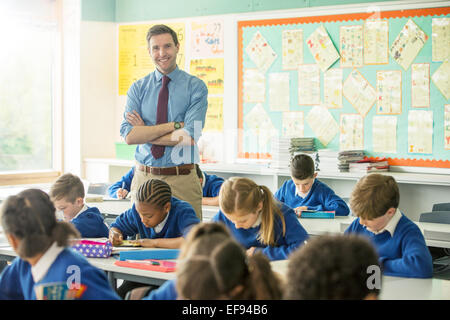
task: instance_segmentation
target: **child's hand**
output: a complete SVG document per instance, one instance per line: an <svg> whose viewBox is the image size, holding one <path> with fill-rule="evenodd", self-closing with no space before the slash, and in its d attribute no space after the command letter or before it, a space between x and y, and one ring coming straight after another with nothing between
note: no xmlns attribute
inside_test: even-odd
<svg viewBox="0 0 450 320"><path fill-rule="evenodd" d="M142 247L151 248L156 248L156 243L155 239L141 239L132 241L129 242L135 243L139 243Z"/></svg>
<svg viewBox="0 0 450 320"><path fill-rule="evenodd" d="M117 198L120 199L125 199L128 193L128 190L120 188L117 191Z"/></svg>
<svg viewBox="0 0 450 320"><path fill-rule="evenodd" d="M111 242L113 246L118 246L122 244L123 240L123 236L121 232L117 229L113 228L111 228L109 234L109 239Z"/></svg>
<svg viewBox="0 0 450 320"><path fill-rule="evenodd" d="M302 211L308 210L308 207L306 206L299 206L301 207L294 208L295 214L296 212L297 217L301 217Z"/></svg>

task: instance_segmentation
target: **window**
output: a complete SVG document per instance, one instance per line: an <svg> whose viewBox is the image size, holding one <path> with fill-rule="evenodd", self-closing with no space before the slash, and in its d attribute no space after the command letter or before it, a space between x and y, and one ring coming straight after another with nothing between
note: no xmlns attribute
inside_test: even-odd
<svg viewBox="0 0 450 320"><path fill-rule="evenodd" d="M56 98L60 87L58 72L60 68L58 64L59 58L59 41L58 2L54 0L1 0L0 5L0 39L2 39L2 49L0 55L0 184L16 184L21 182L28 183L32 180L22 180L26 176L35 178L49 176L49 172L55 172L60 166L57 160L61 157L56 153L61 152L55 137L61 134L54 125L55 114L59 114L60 104Z"/></svg>

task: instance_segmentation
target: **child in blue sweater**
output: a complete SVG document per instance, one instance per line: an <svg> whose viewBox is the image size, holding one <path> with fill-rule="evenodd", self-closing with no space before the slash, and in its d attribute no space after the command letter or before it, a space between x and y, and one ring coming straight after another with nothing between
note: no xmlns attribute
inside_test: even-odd
<svg viewBox="0 0 450 320"><path fill-rule="evenodd" d="M233 239L229 230L222 223L203 223L195 226L188 236L181 250L177 270L177 279L165 282L160 288L151 292L144 300L170 300L180 298L194 300L201 299L205 300L218 299L261 299L272 300L281 298L281 289L266 257L260 253L246 259L245 249Z"/></svg>
<svg viewBox="0 0 450 320"><path fill-rule="evenodd" d="M202 205L217 206L219 205L219 192L222 185L224 181L224 179L215 175L209 175L201 170L197 163L196 166L197 174L199 178L202 185L203 193L202 201Z"/></svg>
<svg viewBox="0 0 450 320"><path fill-rule="evenodd" d="M75 251L68 248L69 238L79 238L79 232L69 223L56 221L55 208L46 192L36 189L28 189L6 199L2 207L2 225L7 238L15 252L19 255L3 272L0 278L0 300L8 299L21 300L35 300L40 288L49 284L66 286L71 295L66 298L74 297L83 300L90 299L102 299L115 300L119 298L110 286L105 273L90 264L85 257Z"/></svg>
<svg viewBox="0 0 450 320"><path fill-rule="evenodd" d="M277 199L294 209L298 217L301 217L301 213L306 210L323 211L335 211L335 215L342 216L347 216L349 213L349 209L346 203L330 188L324 183L316 179L317 175L315 171L314 162L310 156L304 154L299 154L292 158L290 166L291 174L291 180L286 181L274 195Z"/></svg>
<svg viewBox="0 0 450 320"><path fill-rule="evenodd" d="M401 213L398 207L400 196L398 186L394 178L390 176L372 173L365 176L359 180L351 194L350 203L353 212L357 217L345 232L361 234L369 238L377 249L384 274L391 276L423 278L428 278L432 277L433 268L431 255L420 230L417 225Z"/></svg>
<svg viewBox="0 0 450 320"><path fill-rule="evenodd" d="M108 195L112 198L124 199L130 196L129 193L131 189L131 185L134 174L135 167L134 167L128 171L120 180L110 186L107 191L108 191Z"/></svg>
<svg viewBox="0 0 450 320"><path fill-rule="evenodd" d="M70 173L66 173L57 179L50 189L50 196L57 210L63 211L64 220L73 224L78 230L83 238L99 238L108 236L108 228L98 208L94 207L88 207L84 202L85 192L83 184L80 178Z"/></svg>
<svg viewBox="0 0 450 320"><path fill-rule="evenodd" d="M276 260L287 259L289 254L303 244L308 237L307 233L298 220L293 210L286 205L277 201L268 187L258 185L253 181L247 178L237 177L233 177L226 180L220 189L219 200L220 209L217 215L212 218L212 221L218 221L224 223L231 231L234 236L247 250L247 254L251 256L254 253L260 251L264 254L271 260Z"/></svg>

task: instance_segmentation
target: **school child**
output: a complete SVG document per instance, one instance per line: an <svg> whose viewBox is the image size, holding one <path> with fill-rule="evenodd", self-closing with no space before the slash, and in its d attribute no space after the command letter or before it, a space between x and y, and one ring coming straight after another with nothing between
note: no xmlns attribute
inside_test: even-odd
<svg viewBox="0 0 450 320"><path fill-rule="evenodd" d="M131 185L134 174L135 167L133 167L118 181L110 186L107 191L108 191L108 195L112 198L124 199L130 196L129 193L131 189Z"/></svg>
<svg viewBox="0 0 450 320"><path fill-rule="evenodd" d="M224 181L224 179L215 175L209 175L201 170L197 163L196 166L197 174L199 178L202 185L203 193L202 201L202 205L219 206L219 192L222 185Z"/></svg>
<svg viewBox="0 0 450 320"><path fill-rule="evenodd" d="M274 195L278 200L293 208L297 215L301 218L301 213L306 210L323 211L335 211L335 215L342 216L347 216L349 213L349 209L346 203L340 197L336 195L334 191L324 183L316 179L317 175L315 171L313 159L309 156L304 154L299 154L292 158L290 166L291 176L291 180L286 181Z"/></svg>
<svg viewBox="0 0 450 320"><path fill-rule="evenodd" d="M85 191L83 184L80 178L70 173L66 173L57 179L55 183L51 187L50 192L50 196L57 210L63 211L64 220L75 225L83 238L95 238L108 237L108 228L98 208L94 207L89 207L84 203Z"/></svg>
<svg viewBox="0 0 450 320"><path fill-rule="evenodd" d="M300 223L292 209L286 205L277 201L269 189L265 186L258 185L253 181L247 178L239 177L233 177L226 180L221 187L219 195L219 203L220 209L217 215L212 218L212 221L218 221L224 223L231 231L234 236L247 250L247 254L251 255L256 252L260 251L264 254L271 260L287 259L289 254L304 243L308 237L307 233Z"/></svg>
<svg viewBox="0 0 450 320"><path fill-rule="evenodd" d="M325 235L312 238L306 244L291 255L289 259L285 293L284 298L288 300L314 300L325 299L341 300L345 299L356 300L374 300L378 298L381 286L381 273L377 254L373 246L366 238L356 235Z"/></svg>
<svg viewBox="0 0 450 320"><path fill-rule="evenodd" d="M365 176L359 180L351 194L350 205L353 213L357 217L345 232L360 234L370 238L378 252L384 275L405 277L426 278L432 277L433 268L431 256L421 232L417 225L405 216L398 208L400 195L398 185L392 176L373 173Z"/></svg>
<svg viewBox="0 0 450 320"><path fill-rule="evenodd" d="M3 272L0 278L0 299L29 300L36 299L36 292L42 287L50 284L54 285L58 284L70 289L70 295L78 299L106 299L115 300L119 298L111 288L104 272L91 265L84 256L71 249L67 248L70 238L79 238L79 233L74 226L66 222L60 222L56 220L55 209L54 205L46 193L37 189L27 189L16 195L8 197L1 208L1 218L3 229L10 244L18 256Z"/></svg>

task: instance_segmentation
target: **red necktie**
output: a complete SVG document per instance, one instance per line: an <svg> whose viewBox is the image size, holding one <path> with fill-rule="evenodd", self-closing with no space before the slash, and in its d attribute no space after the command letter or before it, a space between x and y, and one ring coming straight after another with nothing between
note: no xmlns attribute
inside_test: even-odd
<svg viewBox="0 0 450 320"><path fill-rule="evenodd" d="M168 83L170 82L170 78L164 75L162 79L162 86L159 93L158 97L157 110L157 115L156 124L167 123L168 119L168 99L169 95L168 90ZM165 150L165 146L156 145L152 145L151 150L152 155L156 159L161 158L163 155Z"/></svg>

